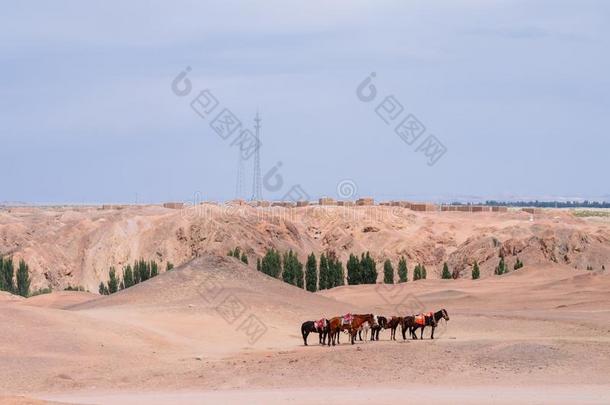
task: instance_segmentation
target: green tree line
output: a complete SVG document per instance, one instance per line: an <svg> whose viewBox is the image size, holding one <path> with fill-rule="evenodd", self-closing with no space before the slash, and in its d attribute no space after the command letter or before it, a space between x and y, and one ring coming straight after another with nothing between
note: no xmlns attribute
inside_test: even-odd
<svg viewBox="0 0 610 405"><path fill-rule="evenodd" d="M29 274L29 267L26 262L22 259L19 262L16 273L15 272L14 262L12 257L5 258L0 255L0 291L4 291L24 297L30 296L30 284L31 282Z"/></svg>
<svg viewBox="0 0 610 405"><path fill-rule="evenodd" d="M122 275L118 275L116 270L112 265L109 269L108 280L106 283L100 281L98 292L102 295L107 295L115 293L118 291L128 288L152 278L156 277L159 273L159 267L155 260L148 261L141 259L135 261L133 265L128 264L122 268ZM174 266L171 262L166 262L166 271L172 270Z"/></svg>

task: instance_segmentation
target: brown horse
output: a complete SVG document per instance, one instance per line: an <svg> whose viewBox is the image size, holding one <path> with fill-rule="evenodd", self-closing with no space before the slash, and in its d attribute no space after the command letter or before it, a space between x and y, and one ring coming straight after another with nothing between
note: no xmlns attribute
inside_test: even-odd
<svg viewBox="0 0 610 405"><path fill-rule="evenodd" d="M403 320L403 317L399 317L393 316L387 321L386 327L384 328L392 330L391 331L390 341L391 340L396 340L395 337L397 327L402 324Z"/></svg>
<svg viewBox="0 0 610 405"><path fill-rule="evenodd" d="M340 332L344 330L349 331L351 328L351 323L345 323L343 320L343 315L338 317L334 317L329 320L329 331L328 346L330 346L332 341L333 347L335 344L335 340L339 345L339 336Z"/></svg>
<svg viewBox="0 0 610 405"><path fill-rule="evenodd" d="M368 340L368 332L371 331L371 340L374 340L373 337L376 328L379 327L380 317L373 314L373 322L367 322L363 323L361 327L357 329L357 334L356 338L363 342L362 335L363 330L365 334L364 341ZM367 316L367 314L356 314L355 316L363 317ZM381 322L384 322L385 318L381 317L382 318Z"/></svg>
<svg viewBox="0 0 610 405"><path fill-rule="evenodd" d="M370 327L375 323L375 319L373 314L366 314L364 315L354 315L354 319L352 320L351 327L349 331L352 345L355 343L355 339L358 332L364 327Z"/></svg>
<svg viewBox="0 0 610 405"><path fill-rule="evenodd" d="M329 321L329 332L330 338L328 342L328 346L332 343L333 347L335 343L339 344L339 335L341 331L347 331L350 335L352 345L353 344L357 333L366 322L369 322L369 326L374 324L374 318L372 314L367 314L365 315L352 315L351 321L345 323L343 316L331 318Z"/></svg>
<svg viewBox="0 0 610 405"><path fill-rule="evenodd" d="M403 321L403 325L402 329L403 339L405 339L406 330L407 326L413 339L417 339L416 333L415 333L418 328L421 328L420 339L423 339L423 332L426 326L432 326L431 339L434 339L434 331L437 326L440 319L445 319L445 321L449 321L449 315L445 309L442 309L434 313L426 314L419 314L424 316L424 325L415 322L415 316L411 316L405 317Z"/></svg>

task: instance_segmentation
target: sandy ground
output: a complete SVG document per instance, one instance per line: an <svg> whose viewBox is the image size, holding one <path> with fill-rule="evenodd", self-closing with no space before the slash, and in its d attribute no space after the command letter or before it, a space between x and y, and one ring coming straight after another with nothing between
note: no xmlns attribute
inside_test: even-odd
<svg viewBox="0 0 610 405"><path fill-rule="evenodd" d="M529 266L504 276L475 280L426 280L389 287L379 285L345 286L313 295L260 274L230 257L205 256L147 282L108 297L76 292L54 293L50 296L16 300L0 295L0 325L11 325L0 330L0 376L0 390L6 397L0 401L11 404L18 396L69 403L230 403L329 402L365 403L375 399L385 402L415 398L433 403L575 403L609 403L610 395L610 276L559 265ZM382 331L380 342L359 342L352 347L344 336L339 347L318 346L315 334L309 337L310 346L304 348L300 332L301 321L353 311L390 315L442 308L448 311L451 319L437 328L434 340L412 340L389 341L389 331ZM255 318L263 325L258 329L248 322Z"/></svg>
<svg viewBox="0 0 610 405"><path fill-rule="evenodd" d="M457 403L484 404L512 404L516 403L539 404L551 403L556 404L607 404L610 396L604 386L571 386L570 387L540 386L521 388L486 386L460 387L434 387L408 386L400 388L371 389L365 388L301 389L250 390L231 390L194 392L190 391L169 393L165 392L106 394L89 395L85 394L52 395L47 398L89 404L115 403L128 404L166 404L170 403L191 404L213 403L232 404L275 404L292 403L299 404L322 403L346 403L355 404L416 402L430 404Z"/></svg>

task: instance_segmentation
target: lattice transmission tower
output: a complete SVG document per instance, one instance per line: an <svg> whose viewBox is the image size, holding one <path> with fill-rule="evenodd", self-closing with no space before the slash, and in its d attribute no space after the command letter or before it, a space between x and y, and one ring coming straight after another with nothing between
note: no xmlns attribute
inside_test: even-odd
<svg viewBox="0 0 610 405"><path fill-rule="evenodd" d="M259 201L263 199L262 192L262 183L260 161L260 148L261 144L260 139L261 119L257 110L257 112L254 120L255 122L255 134L257 141L257 145L256 149L254 153L253 174L253 187L251 200L255 201Z"/></svg>

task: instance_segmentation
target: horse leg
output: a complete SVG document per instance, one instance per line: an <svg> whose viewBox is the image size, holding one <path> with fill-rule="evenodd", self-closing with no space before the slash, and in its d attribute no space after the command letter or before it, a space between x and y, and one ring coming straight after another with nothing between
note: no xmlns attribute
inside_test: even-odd
<svg viewBox="0 0 610 405"><path fill-rule="evenodd" d="M433 325L432 328L431 337L432 341L434 338L434 334L435 328Z"/></svg>
<svg viewBox="0 0 610 405"><path fill-rule="evenodd" d="M422 326L421 329L420 339L423 340L423 334L425 326Z"/></svg>
<svg viewBox="0 0 610 405"><path fill-rule="evenodd" d="M410 332L413 340L417 340L417 337L415 331L416 333L417 327L410 327Z"/></svg>
<svg viewBox="0 0 610 405"><path fill-rule="evenodd" d="M305 346L309 345L307 343L307 339L309 332L310 331L303 330L302 333L304 342L304 346Z"/></svg>

